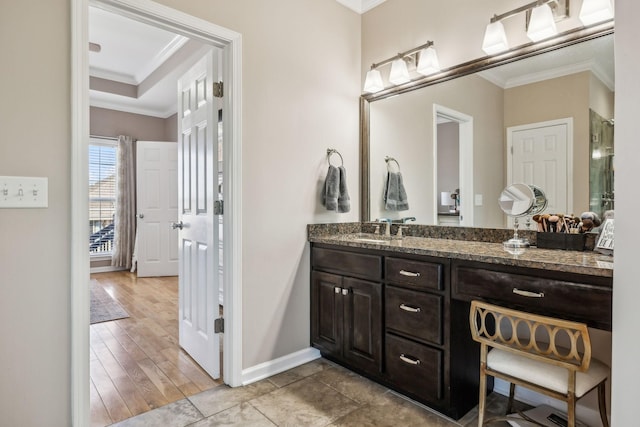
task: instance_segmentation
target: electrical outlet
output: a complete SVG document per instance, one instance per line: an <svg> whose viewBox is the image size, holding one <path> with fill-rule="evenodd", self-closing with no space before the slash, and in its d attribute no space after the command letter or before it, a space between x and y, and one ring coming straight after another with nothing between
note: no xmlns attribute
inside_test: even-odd
<svg viewBox="0 0 640 427"><path fill-rule="evenodd" d="M48 178L44 177L22 177L0 176L0 208L44 208L48 207Z"/></svg>

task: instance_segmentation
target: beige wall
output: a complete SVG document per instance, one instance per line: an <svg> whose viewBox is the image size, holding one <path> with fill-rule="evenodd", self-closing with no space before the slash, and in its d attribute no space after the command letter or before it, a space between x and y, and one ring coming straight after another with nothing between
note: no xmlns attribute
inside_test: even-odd
<svg viewBox="0 0 640 427"><path fill-rule="evenodd" d="M0 124L3 133L0 142L0 175L48 176L48 209L0 209L0 369L0 426L65 426L70 424L70 220L70 50L70 8L67 0L47 0L26 7L22 2L0 1L0 51L3 57L0 73Z"/></svg>
<svg viewBox="0 0 640 427"><path fill-rule="evenodd" d="M332 0L213 1L175 0L166 4L239 31L244 34L244 181L245 345L244 367L308 346L308 295L309 267L303 226L308 222L356 220L357 211L340 216L320 211L317 202L319 187L325 168L324 153L328 144L341 150L350 174L352 201L357 200L357 98L365 68L360 66L360 18ZM7 175L40 175L49 177L49 209L0 210L0 245L1 339L0 424L26 426L70 426L70 218L70 25L69 0L39 0L26 9L22 2L0 2L0 50L6 60L0 68L0 126L3 132L0 148L0 171ZM613 426L630 426L637 421L635 392L640 374L640 341L632 339L637 333L640 266L636 259L638 236L635 215L640 209L635 182L640 181L640 170L636 165L640 60L636 53L640 4L632 0L617 0L616 58L617 89L616 106L616 189L617 199L614 296ZM409 3L417 8L407 10L412 22L384 30L363 19L363 49L367 49L366 63L393 55L402 46L422 44L426 32L438 42L456 63L482 55L473 40L480 40L489 15L517 6L511 1L472 2L459 0L433 4L435 15L419 0L409 2L388 0L375 15L396 4L390 19ZM387 50L371 51L371 42L382 39ZM295 71L279 72L284 63ZM280 188L273 191L274 173ZM372 40L366 35L380 30ZM408 42L397 43L399 35Z"/></svg>
<svg viewBox="0 0 640 427"><path fill-rule="evenodd" d="M102 108L90 107L90 134L99 136L116 137L120 135L132 136L135 140L152 141L177 141L177 117L175 114L165 119L139 114L129 113Z"/></svg>
<svg viewBox="0 0 640 427"><path fill-rule="evenodd" d="M510 127L565 118L573 118L573 213L577 214L589 210L589 116L591 71L583 72L512 88L505 90L505 128Z"/></svg>

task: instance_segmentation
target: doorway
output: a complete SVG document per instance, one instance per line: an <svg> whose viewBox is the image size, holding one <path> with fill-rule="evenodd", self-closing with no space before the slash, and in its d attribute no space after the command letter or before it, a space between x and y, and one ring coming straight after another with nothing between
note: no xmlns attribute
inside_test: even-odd
<svg viewBox="0 0 640 427"><path fill-rule="evenodd" d="M463 226L470 227L474 226L473 185L473 117L450 108L434 104L433 109L433 162L434 204L434 220L435 224ZM448 155L446 164L441 164L440 159L445 160L439 149L442 145ZM447 171L447 165L451 165L451 161L455 163L452 167L455 171ZM445 216L443 209L448 209Z"/></svg>
<svg viewBox="0 0 640 427"><path fill-rule="evenodd" d="M241 293L240 223L241 189L241 108L240 83L241 36L234 32L148 0L99 0L90 4L194 38L222 49L224 66L222 72L226 93L222 104L228 120L224 137L226 173L229 178L224 180L224 191L230 200L225 207L227 219L224 223L226 271L223 284L225 299L227 327L224 337L224 381L234 387L242 384ZM87 32L89 0L72 0L72 154L72 257L71 261L72 295L72 417L76 426L87 425L89 418L89 360L88 311L89 291L87 285L89 278L89 257L86 245L86 224L88 220L88 205L86 196L88 189L86 160L89 130L88 78L88 36Z"/></svg>

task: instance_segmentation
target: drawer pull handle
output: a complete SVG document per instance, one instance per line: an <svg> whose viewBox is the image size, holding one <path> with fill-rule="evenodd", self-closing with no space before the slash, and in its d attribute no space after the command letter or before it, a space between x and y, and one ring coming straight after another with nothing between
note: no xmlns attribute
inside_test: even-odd
<svg viewBox="0 0 640 427"><path fill-rule="evenodd" d="M413 307L403 303L398 307L403 310L408 312L417 313L421 312L421 311L420 307Z"/></svg>
<svg viewBox="0 0 640 427"><path fill-rule="evenodd" d="M522 296L534 298L543 298L545 293L541 292L534 292L523 290L521 290L517 288L513 288L513 293Z"/></svg>
<svg viewBox="0 0 640 427"><path fill-rule="evenodd" d="M410 356L406 356L405 354L401 354L400 357L401 360L406 363L413 365L418 365L420 364L420 360L416 358L414 358Z"/></svg>
<svg viewBox="0 0 640 427"><path fill-rule="evenodd" d="M399 274L404 276L411 277L420 277L420 273L418 272L412 272L404 270L400 270Z"/></svg>

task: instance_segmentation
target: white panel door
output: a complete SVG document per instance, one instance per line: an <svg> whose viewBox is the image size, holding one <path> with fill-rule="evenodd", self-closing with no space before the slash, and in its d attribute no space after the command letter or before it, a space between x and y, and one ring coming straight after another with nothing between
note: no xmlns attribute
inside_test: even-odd
<svg viewBox="0 0 640 427"><path fill-rule="evenodd" d="M523 183L536 185L543 190L548 200L548 205L544 212L553 213L569 213L570 204L569 199L570 195L569 162L569 123L564 123L550 125L540 125L520 126L516 129L511 129L510 135L511 147L511 175L508 179L508 183Z"/></svg>
<svg viewBox="0 0 640 427"><path fill-rule="evenodd" d="M214 212L214 204L218 181L216 144L218 139L217 102L213 97L212 83L217 80L217 57L210 51L178 81L178 128L179 132L178 153L178 189L179 243L180 272L179 277L179 344L213 378L220 378L220 336L214 332L214 321L219 315L218 300L219 289L218 270L218 248L219 232Z"/></svg>
<svg viewBox="0 0 640 427"><path fill-rule="evenodd" d="M141 277L162 276L178 276L178 231L171 228L171 224L177 221L178 215L178 179L177 144L172 142L137 141L137 148L137 234L137 275Z"/></svg>

